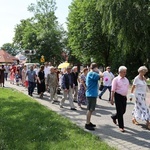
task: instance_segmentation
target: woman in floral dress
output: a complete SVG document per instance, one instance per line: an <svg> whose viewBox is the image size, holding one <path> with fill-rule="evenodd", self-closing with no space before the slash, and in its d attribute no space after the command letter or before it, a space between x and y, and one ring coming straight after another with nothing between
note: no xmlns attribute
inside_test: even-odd
<svg viewBox="0 0 150 150"><path fill-rule="evenodd" d="M134 125L135 123L136 125L140 124L136 121L140 119L143 120L147 121L146 122L147 128L150 129L150 110L147 104L146 103L146 88L147 90L146 78L144 76L148 70L145 66L143 66L138 69L139 75L134 78L133 85L131 89L131 93L130 97L131 97L130 99L131 101L134 95L133 94L134 89L136 89L135 91L135 95L136 99L134 109L132 113L133 117L132 121Z"/></svg>
<svg viewBox="0 0 150 150"><path fill-rule="evenodd" d="M85 97L86 87L85 83L86 79L86 76L88 72L88 69L86 68L83 69L83 74L81 74L80 79L80 87L78 91L78 104L81 108L81 104L84 105L88 104L87 103L86 96Z"/></svg>

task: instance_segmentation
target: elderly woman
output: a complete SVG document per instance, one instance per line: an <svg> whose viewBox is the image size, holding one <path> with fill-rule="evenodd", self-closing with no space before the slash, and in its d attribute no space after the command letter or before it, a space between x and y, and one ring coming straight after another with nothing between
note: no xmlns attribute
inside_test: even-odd
<svg viewBox="0 0 150 150"><path fill-rule="evenodd" d="M45 76L44 69L44 65L42 65L41 64L40 69L38 73L37 80L37 91L40 96L40 98L43 98L43 93L44 93L46 89L45 88Z"/></svg>
<svg viewBox="0 0 150 150"><path fill-rule="evenodd" d="M131 90L131 92L130 99L131 101L134 96L133 91L134 93L134 89L136 89L135 91L135 95L136 99L134 109L132 113L133 117L132 122L137 125L138 124L137 120L139 119L144 120L147 122L146 124L149 130L150 128L150 112L149 108L146 103L146 87L147 89L146 78L144 76L148 70L145 66L141 66L138 70L139 74L134 78L133 84Z"/></svg>
<svg viewBox="0 0 150 150"><path fill-rule="evenodd" d="M49 87L50 91L50 99L52 103L53 103L58 100L57 95L58 80L58 79L55 69L56 71L56 68L52 66L51 68L50 66L50 72L47 76L46 84L47 86L47 90Z"/></svg>
<svg viewBox="0 0 150 150"><path fill-rule="evenodd" d="M80 108L82 108L81 105L82 103L82 105L86 105L87 104L86 95L85 97L86 88L85 81L86 83L86 78L88 71L88 70L89 69L85 68L84 67L83 72L80 77L80 86L78 92L78 104Z"/></svg>

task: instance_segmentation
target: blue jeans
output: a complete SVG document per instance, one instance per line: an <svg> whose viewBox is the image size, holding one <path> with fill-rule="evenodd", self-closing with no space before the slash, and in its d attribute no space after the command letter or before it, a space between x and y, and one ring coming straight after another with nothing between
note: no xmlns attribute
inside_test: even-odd
<svg viewBox="0 0 150 150"><path fill-rule="evenodd" d="M28 88L28 95L31 95L31 97L34 90L35 86L35 82L32 82L28 81L28 85L29 83Z"/></svg>
<svg viewBox="0 0 150 150"><path fill-rule="evenodd" d="M99 95L100 98L103 94L104 94L107 89L109 90L109 101L111 97L111 86L104 86L103 89Z"/></svg>
<svg viewBox="0 0 150 150"><path fill-rule="evenodd" d="M4 73L5 80L7 81L8 73Z"/></svg>

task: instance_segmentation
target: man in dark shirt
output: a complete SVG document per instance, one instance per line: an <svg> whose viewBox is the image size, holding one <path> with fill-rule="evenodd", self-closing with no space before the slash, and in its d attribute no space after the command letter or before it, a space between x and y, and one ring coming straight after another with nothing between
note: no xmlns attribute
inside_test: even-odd
<svg viewBox="0 0 150 150"><path fill-rule="evenodd" d="M64 96L60 103L60 107L63 108L63 105L65 101L67 99L67 95L68 96L71 109L70 107L71 110L76 110L74 105L73 102L72 94L73 90L73 83L74 85L73 77L71 71L71 67L67 67L66 73L64 74L62 78L62 82L61 86L63 90L63 96Z"/></svg>
<svg viewBox="0 0 150 150"><path fill-rule="evenodd" d="M72 69L73 81L74 85L73 90L73 101L76 102L77 102L78 88L78 77L77 66L74 66Z"/></svg>
<svg viewBox="0 0 150 150"><path fill-rule="evenodd" d="M5 83L4 78L4 73L5 69L3 64L0 68L0 85L1 83L4 88L4 81Z"/></svg>

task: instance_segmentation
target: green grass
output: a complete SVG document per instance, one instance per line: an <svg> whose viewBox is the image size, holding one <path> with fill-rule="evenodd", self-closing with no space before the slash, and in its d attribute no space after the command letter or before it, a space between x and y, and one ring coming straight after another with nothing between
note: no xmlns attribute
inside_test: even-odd
<svg viewBox="0 0 150 150"><path fill-rule="evenodd" d="M0 150L113 150L107 144L101 141L98 137L86 132L78 127L74 124L70 122L67 118L63 117L41 105L37 102L29 97L15 90L5 89L0 88Z"/></svg>

